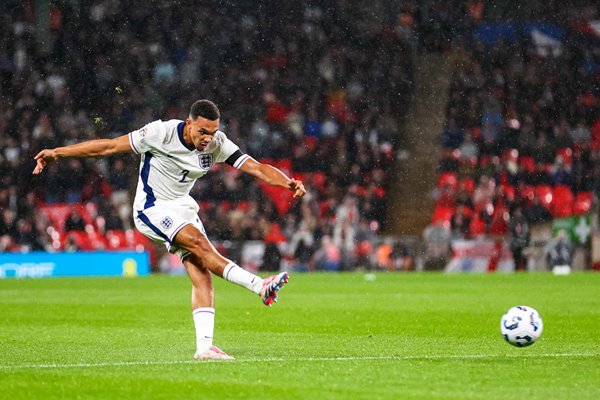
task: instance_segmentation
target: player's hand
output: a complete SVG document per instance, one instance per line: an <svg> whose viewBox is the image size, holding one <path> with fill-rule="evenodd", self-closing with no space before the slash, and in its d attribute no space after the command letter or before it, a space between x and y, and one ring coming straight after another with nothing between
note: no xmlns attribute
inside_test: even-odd
<svg viewBox="0 0 600 400"><path fill-rule="evenodd" d="M294 196L295 198L299 198L305 195L306 191L303 185L303 184L300 180L292 179L288 182L288 187L293 193L294 191Z"/></svg>
<svg viewBox="0 0 600 400"><path fill-rule="evenodd" d="M54 161L58 158L54 149L44 149L37 154L34 158L36 161L36 165L33 171L33 174L40 174L46 165Z"/></svg>

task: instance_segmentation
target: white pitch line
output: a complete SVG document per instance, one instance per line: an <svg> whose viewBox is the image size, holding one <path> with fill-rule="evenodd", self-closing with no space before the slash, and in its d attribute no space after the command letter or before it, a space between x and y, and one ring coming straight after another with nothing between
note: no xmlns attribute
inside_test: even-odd
<svg viewBox="0 0 600 400"><path fill-rule="evenodd" d="M464 355L434 355L412 356L385 356L341 357L299 357L293 358L276 357L249 359L239 359L232 363L256 363L296 361L296 362L329 361L375 361L379 360L416 361L439 360L456 360L513 358L560 358L583 357L600 357L600 354L590 353L547 353L545 354L526 354L504 355L484 355L480 354ZM174 360L172 361L134 361L91 363L55 364L34 364L12 365L0 365L0 370L45 369L56 369L79 368L134 366L174 365L193 364L200 364L207 361L181 360ZM214 360L209 362L222 362Z"/></svg>

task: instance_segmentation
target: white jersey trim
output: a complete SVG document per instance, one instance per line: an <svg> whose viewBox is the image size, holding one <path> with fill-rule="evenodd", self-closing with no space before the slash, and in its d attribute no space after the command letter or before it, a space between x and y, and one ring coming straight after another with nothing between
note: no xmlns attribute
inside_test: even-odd
<svg viewBox="0 0 600 400"><path fill-rule="evenodd" d="M233 167L239 170L244 163L246 161L250 158L250 156L246 154L243 154L233 165Z"/></svg>
<svg viewBox="0 0 600 400"><path fill-rule="evenodd" d="M129 140L130 144L131 147L135 154L141 154L135 146L132 137L133 132L130 132L128 135Z"/></svg>

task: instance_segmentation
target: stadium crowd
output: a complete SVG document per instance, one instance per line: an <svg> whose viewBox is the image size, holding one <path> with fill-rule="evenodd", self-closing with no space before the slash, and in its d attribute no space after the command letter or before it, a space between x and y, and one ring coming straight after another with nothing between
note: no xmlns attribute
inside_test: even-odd
<svg viewBox="0 0 600 400"><path fill-rule="evenodd" d="M267 159L291 175L302 178L311 194L295 204L282 192L270 192L231 168L217 166L214 171L198 181L192 194L201 206L201 217L210 236L216 240L264 240L266 244L289 243L288 253L305 268L341 269L372 250L368 244L386 220L385 195L394 158L400 117L410 102L413 46L412 23L376 7L338 2L266 2L257 6L251 1L198 5L194 1L132 3L128 1L95 0L81 3L50 2L46 19L36 16L35 1L19 2L0 16L0 142L0 251L65 250L117 248L133 244L148 245L131 232L130 195L137 179L138 160L132 155L107 159L71 159L51 164L41 177L32 176L32 157L41 149L92 139L122 135L156 119L186 118L190 103L199 98L213 99L222 110L222 130L244 150L257 159ZM326 12L330 3L336 4L336 13ZM194 18L187 18L193 4Z"/></svg>
<svg viewBox="0 0 600 400"><path fill-rule="evenodd" d="M480 41L458 42L453 52L456 67L452 82L444 129L441 134L442 152L438 166L439 178L435 192L436 206L432 220L446 225L454 238L473 238L482 235L512 238L514 246L526 242L529 225L557 218L588 213L600 194L600 52L586 41L568 39L547 47L538 45L528 37L521 37L516 40L500 40L486 44Z"/></svg>

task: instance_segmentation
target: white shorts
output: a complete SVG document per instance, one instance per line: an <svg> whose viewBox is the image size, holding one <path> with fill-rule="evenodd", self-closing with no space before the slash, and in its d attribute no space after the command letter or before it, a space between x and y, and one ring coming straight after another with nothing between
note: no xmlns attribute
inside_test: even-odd
<svg viewBox="0 0 600 400"><path fill-rule="evenodd" d="M197 214L198 208L191 205L178 203L158 203L154 206L140 211L134 211L134 222L137 229L151 240L165 244L168 251L179 256L182 260L191 253L188 250L182 249L173 244L173 240L176 234L186 225L191 224L199 230L202 234L206 235L204 227Z"/></svg>

